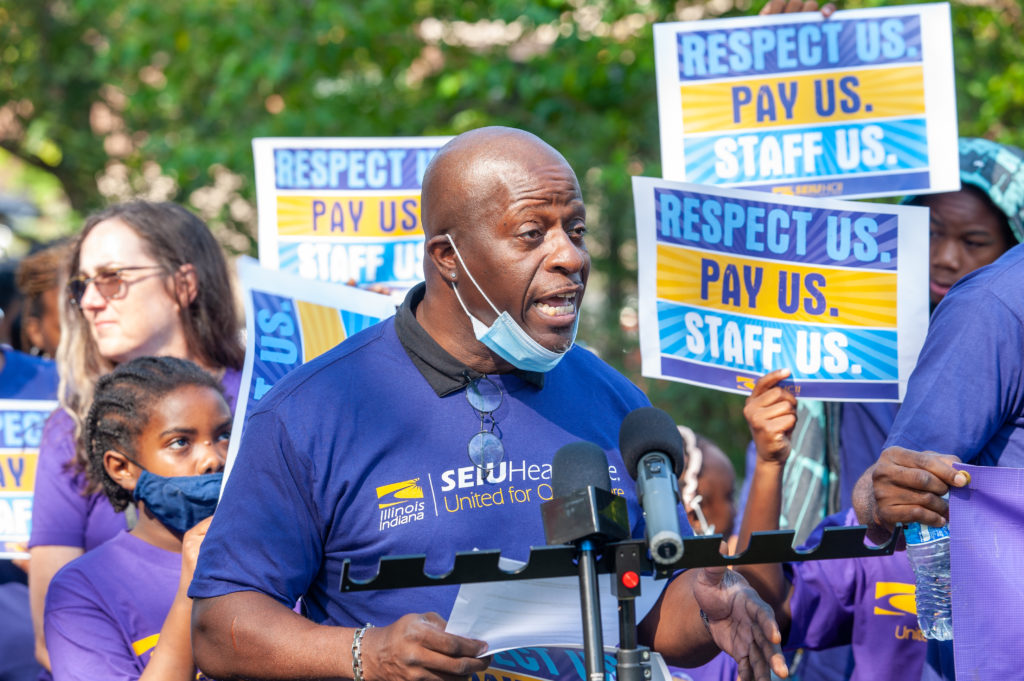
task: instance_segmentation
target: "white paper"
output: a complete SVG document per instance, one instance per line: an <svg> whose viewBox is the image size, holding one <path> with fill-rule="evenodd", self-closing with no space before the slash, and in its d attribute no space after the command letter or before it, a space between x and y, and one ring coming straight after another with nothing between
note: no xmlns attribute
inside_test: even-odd
<svg viewBox="0 0 1024 681"><path fill-rule="evenodd" d="M582 619L579 578L574 576L559 578L462 584L445 628L449 633L485 641L488 645L486 655L517 648L539 646L583 646ZM615 649L619 638L617 602L611 591L611 580L615 575L600 575L598 580L603 639L606 649ZM641 596L636 599L636 610L638 623L650 611L666 585L665 581L641 576ZM512 561L501 560L500 567L506 571L516 568Z"/></svg>

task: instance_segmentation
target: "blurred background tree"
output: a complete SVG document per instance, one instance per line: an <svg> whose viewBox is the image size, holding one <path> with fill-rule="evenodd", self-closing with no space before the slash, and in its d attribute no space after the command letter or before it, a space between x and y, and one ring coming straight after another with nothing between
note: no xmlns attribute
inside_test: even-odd
<svg viewBox="0 0 1024 681"><path fill-rule="evenodd" d="M182 201L204 216L228 251L256 254L255 198L250 140L260 136L373 136L453 134L486 124L504 124L534 131L564 153L577 172L587 199L594 265L581 338L648 391L654 403L718 442L739 460L748 437L740 412L743 397L640 378L636 328L636 266L631 176L661 174L651 24L755 13L762 0L661 1L657 0L413 0L407 4L384 0L344 3L311 0L283 3L261 0L182 0L166 3L129 0L0 0L0 193L30 195L46 219L23 231L26 238L48 238L75 229L81 216L109 202L136 196ZM1024 146L1024 21L1019 0L972 0L952 3L960 132ZM849 0L841 8L904 4Z"/></svg>

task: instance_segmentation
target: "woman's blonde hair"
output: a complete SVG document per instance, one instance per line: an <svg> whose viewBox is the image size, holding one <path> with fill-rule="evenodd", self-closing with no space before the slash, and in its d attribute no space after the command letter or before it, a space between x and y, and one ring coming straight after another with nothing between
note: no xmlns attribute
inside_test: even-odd
<svg viewBox="0 0 1024 681"><path fill-rule="evenodd" d="M210 369L240 369L244 359L244 351L227 264L221 249L204 223L196 216L178 204L135 201L112 206L89 217L80 233L72 243L67 263L66 278L78 276L82 242L97 224L114 218L125 223L141 238L148 254L171 275L185 265L193 265L197 281L195 299L188 305L181 305L180 318L192 358ZM58 396L61 406L73 417L77 442L90 407L98 378L114 369L114 364L100 354L85 319L76 305L66 296L62 296L61 307L62 333L56 356L60 378ZM84 471L87 463L82 446L76 446L75 467ZM90 484L87 494L97 490L96 484Z"/></svg>

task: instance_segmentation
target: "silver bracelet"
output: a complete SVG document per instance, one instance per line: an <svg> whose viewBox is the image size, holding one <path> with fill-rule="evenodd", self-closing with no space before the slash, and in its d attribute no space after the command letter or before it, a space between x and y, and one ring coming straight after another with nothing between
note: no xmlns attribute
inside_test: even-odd
<svg viewBox="0 0 1024 681"><path fill-rule="evenodd" d="M353 639L351 653L352 651L352 675L353 681L363 681L362 671L363 671L361 655L361 651L362 639L365 634L374 625L368 624L357 629L354 634Z"/></svg>

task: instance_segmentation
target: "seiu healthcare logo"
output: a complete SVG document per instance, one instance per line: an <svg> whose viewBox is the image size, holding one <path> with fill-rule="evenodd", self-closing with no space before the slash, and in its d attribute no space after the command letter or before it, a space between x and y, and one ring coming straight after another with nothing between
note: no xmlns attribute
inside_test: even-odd
<svg viewBox="0 0 1024 681"><path fill-rule="evenodd" d="M914 584L898 582L875 582L875 600L874 615L909 617L916 621L916 602L915 598L916 588ZM911 640L922 642L926 640L921 629L911 624L902 623L895 626L894 637L900 640Z"/></svg>
<svg viewBox="0 0 1024 681"><path fill-rule="evenodd" d="M413 479L382 486L376 488L378 500L378 508L380 512L379 530L382 531L415 521L423 520L425 507L423 490L419 483L420 478Z"/></svg>
<svg viewBox="0 0 1024 681"><path fill-rule="evenodd" d="M876 582L875 587L875 596L876 602L873 614L880 615L893 615L897 616L907 614L917 617L915 596L916 588L914 584L895 582Z"/></svg>

